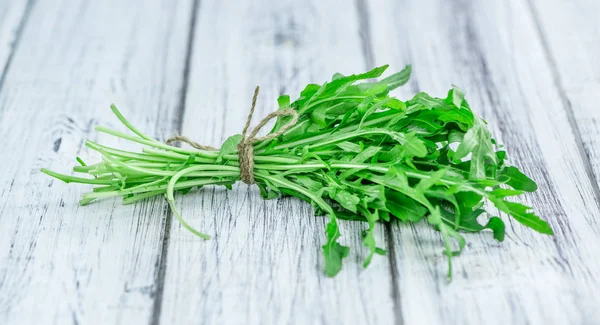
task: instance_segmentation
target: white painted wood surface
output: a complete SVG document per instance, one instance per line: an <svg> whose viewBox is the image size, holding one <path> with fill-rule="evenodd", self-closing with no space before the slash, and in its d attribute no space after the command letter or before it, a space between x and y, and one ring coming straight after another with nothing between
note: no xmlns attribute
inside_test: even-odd
<svg viewBox="0 0 600 325"><path fill-rule="evenodd" d="M19 35L28 12L28 1L24 0L15 0L13 1L0 1L0 86L2 83L3 77L8 61L9 61Z"/></svg>
<svg viewBox="0 0 600 325"><path fill-rule="evenodd" d="M592 324L600 324L600 280L600 221L598 179L600 172L600 109L596 108L600 86L600 5L596 0L464 1L425 0L393 1L165 1L40 1L0 0L0 140L4 162L0 174L0 324ZM455 260L454 282L445 280L446 264L438 234L423 225L393 225L389 239L383 226L376 232L379 246L392 250L388 257L375 257L370 267L363 271L359 223L342 222L343 240L353 248L341 273L334 280L324 277L321 253L326 219L313 216L309 205L290 198L263 202L256 189L241 184L228 191L223 188L207 188L176 200L188 222L213 236L211 241L201 241L173 221L161 198L126 207L111 199L80 208L77 199L89 188L52 181L38 171L43 166L67 172L75 155L94 162L99 157L82 146L86 137L128 148L128 144L93 132L94 125L118 125L107 108L114 101L134 124L161 140L177 131L216 147L229 135L241 132L255 84L262 86L255 121L274 109L280 92L296 96L308 82L323 82L335 72L351 73L387 63L395 70L412 63L414 80L397 94L404 99L421 90L443 97L452 83L465 89L471 106L488 120L495 136L505 145L512 161L538 181L541 190L525 198L555 229L556 237L541 236L510 222L506 242L499 244L488 234L466 236L471 245Z"/></svg>
<svg viewBox="0 0 600 325"><path fill-rule="evenodd" d="M541 190L527 198L537 211L549 221L555 230L556 237L548 237L534 233L513 222L507 227L507 238L503 244L496 243L489 234L467 236L470 243L468 248L455 262L455 279L449 286L444 282L443 274L445 261L441 254L439 235L424 227L395 227L394 235L402 316L406 324L598 324L600 297L600 284L593 274L599 273L600 216L591 180L587 176L560 94L553 81L553 77L528 6L524 1L483 2L430 0L401 2L370 2L370 14L379 13L371 19L373 34L374 59L376 63L388 62L395 65L413 62L415 78L411 89L402 92L403 97L418 91L427 91L443 97L453 83L466 89L471 106L488 120L494 135L506 146L511 162L516 164L538 181ZM585 110L594 110L590 105Z"/></svg>
<svg viewBox="0 0 600 325"><path fill-rule="evenodd" d="M600 32L600 1L591 0L569 1L545 0L532 1L532 9L535 13L537 27L542 41L548 52L548 57L554 76L556 87L560 89L563 99L563 105L571 111L570 121L574 124L579 132L575 135L581 137L583 148L590 161L590 167L598 185L600 177ZM596 191L600 192L597 184Z"/></svg>
<svg viewBox="0 0 600 325"><path fill-rule="evenodd" d="M27 21L0 94L0 134L3 162L0 178L0 324L126 324L149 323L152 319L166 208L162 199L124 207L117 201L107 201L85 207L78 207L79 196L90 189L52 180L38 171L43 167L69 172L77 154L87 161L97 160L100 156L82 147L84 139L99 136L92 128L98 124L117 126L118 122L110 113L109 106L113 101L143 129L156 136L172 132L176 108L179 104L191 5L191 1L100 1L80 2L66 1L39 1L34 7ZM101 141L117 145L116 139L102 135Z"/></svg>

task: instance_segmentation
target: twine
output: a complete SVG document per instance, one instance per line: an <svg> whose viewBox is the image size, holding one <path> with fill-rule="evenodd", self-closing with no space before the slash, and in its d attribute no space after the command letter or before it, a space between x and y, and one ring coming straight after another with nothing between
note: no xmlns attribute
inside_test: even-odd
<svg viewBox="0 0 600 325"><path fill-rule="evenodd" d="M247 135L248 130L255 110L257 98L259 93L259 88L257 85L253 95L251 108L242 132L242 138L237 146L240 166L240 179L247 184L254 184L254 156L253 152L255 143L259 141L269 140L278 137L298 122L298 113L292 109L277 110L269 114L261 120L257 126L253 128L251 132ZM281 116L292 116L292 120L283 126L276 132L260 137L256 137L257 133L272 119ZM184 136L173 136L166 141L167 144L177 141L186 143L191 146L197 149L207 151L214 151L219 150L213 147L200 144Z"/></svg>

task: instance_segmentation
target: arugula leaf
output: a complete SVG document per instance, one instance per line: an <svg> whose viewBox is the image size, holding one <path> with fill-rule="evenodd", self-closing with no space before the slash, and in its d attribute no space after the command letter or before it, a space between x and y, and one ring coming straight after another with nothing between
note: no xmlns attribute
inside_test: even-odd
<svg viewBox="0 0 600 325"><path fill-rule="evenodd" d="M358 212L357 211L357 206L361 200L357 196L347 191L338 188L334 189L330 188L329 192L332 199L333 199L341 205L346 209L354 213Z"/></svg>
<svg viewBox="0 0 600 325"><path fill-rule="evenodd" d="M277 100L280 109L285 109L290 107L290 96L286 95L281 95L283 96L279 96Z"/></svg>
<svg viewBox="0 0 600 325"><path fill-rule="evenodd" d="M228 137L222 145L217 157L216 160L217 163L221 162L224 155L232 154L233 153L237 151L237 146L241 140L242 139L242 135L241 134L238 134Z"/></svg>
<svg viewBox="0 0 600 325"><path fill-rule="evenodd" d="M532 212L532 208L518 203L506 201L502 199L497 197L491 196L490 199L499 210L505 212L511 216L521 224L539 232L544 234L553 235L554 233L548 223L540 218Z"/></svg>
<svg viewBox="0 0 600 325"><path fill-rule="evenodd" d="M501 218L495 217L491 217L488 222L484 228L493 230L493 235L495 239L501 242L504 240L505 234L505 225Z"/></svg>
<svg viewBox="0 0 600 325"><path fill-rule="evenodd" d="M362 147L354 143L346 141L336 144L336 145L343 150L348 152L359 153L362 151Z"/></svg>
<svg viewBox="0 0 600 325"><path fill-rule="evenodd" d="M470 178L475 180L486 179L486 175L485 166L488 161L493 164L497 164L497 157L494 150L493 150L491 137L489 131L485 127L481 119L476 119L472 128L467 131L454 156L454 163L458 163L470 153L471 154L470 163Z"/></svg>
<svg viewBox="0 0 600 325"><path fill-rule="evenodd" d="M367 209L363 209L362 211L366 218L369 226L368 231L364 232L363 241L364 245L370 250L369 254L363 263L363 267L366 268L370 263L374 254L377 253L377 249L374 234L375 223L379 220L379 217L377 209L373 214Z"/></svg>
<svg viewBox="0 0 600 325"><path fill-rule="evenodd" d="M322 247L323 249L325 260L325 271L328 276L332 277L336 275L341 270L342 266L342 262L343 258L347 257L349 253L349 247L341 245L337 241L340 236L339 229L336 221L333 218L327 225L326 229L327 239L327 243Z"/></svg>
<svg viewBox="0 0 600 325"><path fill-rule="evenodd" d="M462 104L464 100L465 94L463 90L453 85L453 87L449 92L447 98L452 100L451 101L455 107L460 108L462 107Z"/></svg>
<svg viewBox="0 0 600 325"><path fill-rule="evenodd" d="M411 65L407 65L404 69L397 73L385 78L380 81L381 84L385 84L387 86L387 90L392 90L397 88L407 83L410 77L412 71L412 67Z"/></svg>
<svg viewBox="0 0 600 325"><path fill-rule="evenodd" d="M418 222L427 214L428 210L423 206L414 200L410 198L403 194L393 190L388 189L385 193L386 199L386 207L392 214L403 222Z"/></svg>
<svg viewBox="0 0 600 325"><path fill-rule="evenodd" d="M498 181L502 182L508 185L517 190L521 190L529 192L533 192L537 190L537 184L532 180L521 172L517 167L509 166L502 169L498 176Z"/></svg>

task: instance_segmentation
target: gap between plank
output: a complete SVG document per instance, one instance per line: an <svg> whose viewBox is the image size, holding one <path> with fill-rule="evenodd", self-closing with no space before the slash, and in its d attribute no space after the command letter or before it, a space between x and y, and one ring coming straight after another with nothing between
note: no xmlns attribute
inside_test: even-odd
<svg viewBox="0 0 600 325"><path fill-rule="evenodd" d="M7 74L13 59L15 52L17 51L24 28L30 16L30 14L35 3L35 0L29 0L26 4L25 8L23 12L23 15L15 33L16 36L11 46L10 52L7 58L5 65L0 73L0 90L2 90L5 80Z"/></svg>
<svg viewBox="0 0 600 325"><path fill-rule="evenodd" d="M396 325L403 325L404 321L402 313L401 302L401 296L400 289L398 284L399 282L397 270L398 270L396 255L394 244L392 236L393 236L392 226L391 221L385 224L385 231L386 241L388 248L389 259L391 278L392 283L391 294L393 301L393 311Z"/></svg>
<svg viewBox="0 0 600 325"><path fill-rule="evenodd" d="M397 262L392 235L392 226L391 222L383 223L385 231L386 242L388 249L389 270L391 277L391 288L390 292L393 303L393 314L395 319L394 323L397 325L403 325L404 323L401 306L401 295L399 285L397 269ZM369 14L365 0L356 0L355 3L358 19L359 26L359 34L361 42L363 54L367 70L374 68L374 60L372 43L371 39L370 20Z"/></svg>
<svg viewBox="0 0 600 325"><path fill-rule="evenodd" d="M361 42L362 51L364 58L367 70L374 68L374 63L371 36L370 23L369 19L370 19L367 7L364 0L356 0L355 2L357 13L359 26L359 35Z"/></svg>
<svg viewBox="0 0 600 325"><path fill-rule="evenodd" d="M552 76L554 84L558 92L560 98L577 145L578 152L583 163L586 174L591 184L594 195L596 206L600 209L600 188L597 177L594 173L590 158L584 146L582 135L575 117L572 105L567 95L555 60L551 52L546 35L543 31L538 14L531 0L528 0L527 3L531 16L533 22L544 52L546 60L549 66Z"/></svg>
<svg viewBox="0 0 600 325"><path fill-rule="evenodd" d="M168 254L170 239L173 214L168 205L166 208L164 230L161 249L159 257L157 273L155 281L156 290L153 305L150 325L158 325L160 322L160 318L162 310L164 287ZM175 125L175 130L181 130L186 107L186 100L190 74L191 60L193 52L193 46L195 38L195 31L197 23L198 10L200 5L200 0L194 0L191 8L192 12L189 25L188 38L183 74L182 90L180 96L179 103L175 114L176 118Z"/></svg>

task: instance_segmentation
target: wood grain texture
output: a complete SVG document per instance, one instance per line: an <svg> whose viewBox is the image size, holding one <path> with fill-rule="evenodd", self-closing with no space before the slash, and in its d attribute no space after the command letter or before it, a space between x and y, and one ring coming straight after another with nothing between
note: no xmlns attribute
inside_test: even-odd
<svg viewBox="0 0 600 325"><path fill-rule="evenodd" d="M418 91L425 91L443 97L453 83L465 89L471 107L486 118L495 136L506 146L511 161L539 182L540 191L525 198L555 229L556 237L541 236L512 221L508 224L506 241L500 244L493 241L491 234L467 235L469 246L461 256L455 259L454 281L448 285L443 277L446 267L439 235L423 224L412 227L397 225L393 231L402 315L406 324L592 324L598 323L600 298L597 294L600 283L595 275L600 271L600 215L593 187L578 149L579 144L568 118L568 112L557 89L535 22L525 1L455 1L428 0L424 1L368 1L375 64L390 63L397 69L407 63L413 63L414 79L400 94L404 99ZM595 53L586 49L591 60ZM540 6L545 6L547 1L540 1Z"/></svg>
<svg viewBox="0 0 600 325"><path fill-rule="evenodd" d="M120 202L109 200L83 207L78 207L78 199L89 187L68 185L51 179L38 171L44 167L68 173L76 155L87 161L97 161L100 157L83 146L84 139L89 138L125 148L132 146L92 131L94 126L100 124L122 128L110 112L109 105L114 101L133 122L152 136L161 137L172 132L181 92L191 1L60 1L40 1L34 6L0 93L0 134L3 162L0 178L0 324L128 324L149 323L155 298L155 283L161 251L165 212L164 200L147 201L133 206L121 206Z"/></svg>
<svg viewBox="0 0 600 325"><path fill-rule="evenodd" d="M214 236L210 241L201 241L174 221L171 233L164 288L161 324L390 324L395 323L388 258L377 256L366 271L361 267L366 252L362 247L360 233L365 224L342 222L343 241L351 246L352 250L341 273L334 279L325 278L321 247L325 240L325 217L314 217L311 206L292 198L263 201L255 187L237 184L231 192L221 188L205 188L200 191L177 199L183 215L193 226ZM182 133L205 144L219 146L229 135L240 133L247 115L254 85L262 86L254 124L263 116L276 109L276 97L283 92L296 97L307 83L327 81L334 72L351 73L363 70L365 63L358 27L357 12L344 1L280 1L207 1L200 5ZM384 230L380 226L377 230L378 244L385 248Z"/></svg>
<svg viewBox="0 0 600 325"><path fill-rule="evenodd" d="M592 0L566 1L547 0L541 1L529 1L537 28L541 37L556 87L569 114L569 121L573 124L573 128L577 131L575 135L580 138L583 145L582 156L589 161L590 177L594 179L597 198L600 202L600 138L600 68L599 58L600 52L600 2Z"/></svg>
<svg viewBox="0 0 600 325"><path fill-rule="evenodd" d="M543 324L599 324L600 254L600 110L596 106L600 99L600 2L594 0L460 1L429 0L335 1L266 1L135 0L131 1L0 0L0 142L3 160L0 175L0 324ZM214 236L211 241L201 241L172 220L163 199L157 198L126 207L111 199L80 208L77 200L89 187L63 184L39 173L41 166L68 173L76 155L91 163L100 157L83 146L86 138L133 150L135 146L92 131L97 124L122 128L107 108L113 101L134 124L159 140L178 132L215 147L243 127L254 85L262 86L254 124L276 107L276 97L285 92L294 98L307 83L327 81L334 72L352 73L388 63L394 71L412 63L414 79L396 94L405 99L422 90L443 97L453 83L465 89L472 108L485 117L498 141L506 145L510 161L538 181L541 190L522 199L553 225L556 237L541 236L510 220L505 243L496 243L489 233L465 236L471 244L454 262L454 281L445 280L446 264L439 235L424 224L377 229L378 246L391 250L388 257L376 256L368 270L361 267L366 253L359 235L365 224L341 222L342 241L352 247L341 273L334 279L325 278L321 249L327 219L314 216L311 206L292 198L263 201L256 188L239 184L231 191L211 186L176 199L183 216L195 227Z"/></svg>
<svg viewBox="0 0 600 325"><path fill-rule="evenodd" d="M29 1L25 0L16 0L12 1L4 1L0 2L0 88L2 87L3 79L15 48L17 40L19 39L20 33L27 19L30 7Z"/></svg>

